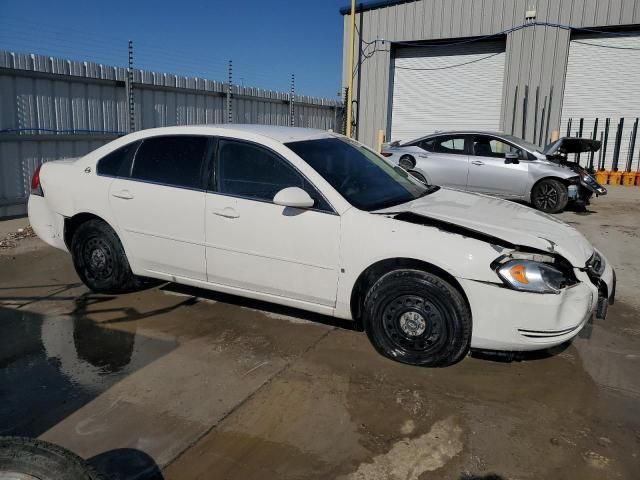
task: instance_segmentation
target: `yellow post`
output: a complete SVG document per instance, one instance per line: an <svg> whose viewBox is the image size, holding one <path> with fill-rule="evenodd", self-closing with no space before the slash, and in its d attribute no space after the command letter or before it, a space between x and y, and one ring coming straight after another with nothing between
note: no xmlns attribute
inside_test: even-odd
<svg viewBox="0 0 640 480"><path fill-rule="evenodd" d="M346 136L350 138L352 134L352 95L353 91L354 65L355 29L355 10L356 0L352 0L351 7L351 26L350 41L348 79L348 89L346 102L347 102Z"/></svg>
<svg viewBox="0 0 640 480"><path fill-rule="evenodd" d="M378 129L377 140L377 151L378 153L382 153L382 146L384 142L385 139L384 130L380 129L379 131Z"/></svg>

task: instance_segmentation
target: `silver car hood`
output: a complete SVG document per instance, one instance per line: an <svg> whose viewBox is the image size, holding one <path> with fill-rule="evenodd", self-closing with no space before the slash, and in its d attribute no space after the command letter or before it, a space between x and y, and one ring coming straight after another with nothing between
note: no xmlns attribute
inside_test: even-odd
<svg viewBox="0 0 640 480"><path fill-rule="evenodd" d="M576 267L584 267L594 250L589 241L573 227L549 215L519 204L489 196L443 188L426 196L408 203L377 211L376 213L394 213L409 212L419 216L462 227L472 231L500 239L511 244L559 254L565 258Z"/></svg>

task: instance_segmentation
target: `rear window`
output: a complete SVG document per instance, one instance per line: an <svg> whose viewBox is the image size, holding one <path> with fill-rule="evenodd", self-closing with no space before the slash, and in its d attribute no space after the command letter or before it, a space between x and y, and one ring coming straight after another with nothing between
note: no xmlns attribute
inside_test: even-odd
<svg viewBox="0 0 640 480"><path fill-rule="evenodd" d="M132 158L141 142L137 141L124 146L108 154L99 161L97 167L97 172L99 175L112 176L128 176L128 167Z"/></svg>
<svg viewBox="0 0 640 480"><path fill-rule="evenodd" d="M174 136L156 137L145 139L136 154L131 176L134 179L178 187L198 189L202 189L202 168L209 138L202 136L190 136L180 135Z"/></svg>

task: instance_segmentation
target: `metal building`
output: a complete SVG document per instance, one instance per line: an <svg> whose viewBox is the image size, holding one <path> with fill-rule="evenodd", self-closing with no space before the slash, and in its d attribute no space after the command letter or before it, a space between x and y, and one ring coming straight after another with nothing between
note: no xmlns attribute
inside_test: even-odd
<svg viewBox="0 0 640 480"><path fill-rule="evenodd" d="M568 119L584 118L584 134L591 132L593 122L599 117L601 130L604 118L611 117L612 126L621 117L629 117L629 123L640 115L640 0L398 0L367 2L356 7L355 65L351 73L348 66L351 24L349 5L340 10L344 20L343 85L348 86L349 75L354 74L354 137L374 147L378 130L383 130L387 140L410 140L437 130L468 128L502 130L541 145L547 143L552 130L560 130L564 136Z"/></svg>

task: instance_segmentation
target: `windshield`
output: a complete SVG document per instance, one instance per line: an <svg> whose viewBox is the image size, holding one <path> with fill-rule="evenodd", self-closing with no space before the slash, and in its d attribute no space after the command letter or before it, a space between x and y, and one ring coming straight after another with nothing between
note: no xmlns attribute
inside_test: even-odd
<svg viewBox="0 0 640 480"><path fill-rule="evenodd" d="M532 152L537 152L543 154L541 147L525 140L511 135L501 135L504 139L521 146L528 150Z"/></svg>
<svg viewBox="0 0 640 480"><path fill-rule="evenodd" d="M436 190L438 187L428 187L415 179L403 169L393 166L380 156L356 142L336 137L287 143L286 146L308 163L350 203L358 209L369 211L381 209L408 202Z"/></svg>

